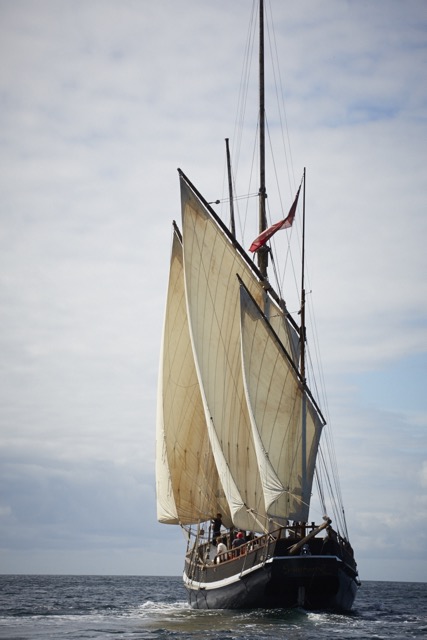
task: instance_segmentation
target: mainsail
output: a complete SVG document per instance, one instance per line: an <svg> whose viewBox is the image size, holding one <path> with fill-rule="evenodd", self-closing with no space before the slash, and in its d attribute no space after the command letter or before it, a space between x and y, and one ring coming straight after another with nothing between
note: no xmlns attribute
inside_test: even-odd
<svg viewBox="0 0 427 640"><path fill-rule="evenodd" d="M182 228L182 244L176 231L174 236L159 385L157 448L157 483L158 517L163 522L183 524L208 520L218 510L238 528L260 532L268 531L269 521L304 520L308 517L309 498L322 423L313 405L308 402L305 456L304 464L301 440L301 398L305 388L296 372L299 358L298 331L288 316L284 304L269 292L270 287L245 253L186 178L181 173ZM303 468L307 478L301 477Z"/></svg>

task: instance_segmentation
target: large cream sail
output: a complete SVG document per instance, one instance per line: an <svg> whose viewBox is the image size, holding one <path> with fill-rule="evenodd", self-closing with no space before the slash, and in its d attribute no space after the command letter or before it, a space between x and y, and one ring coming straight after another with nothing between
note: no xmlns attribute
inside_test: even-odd
<svg viewBox="0 0 427 640"><path fill-rule="evenodd" d="M307 398L307 417L305 422L306 446L302 446L302 400L303 388L294 364L269 323L242 283L240 294L242 361L246 395L252 418L252 427L259 465L263 471L263 484L267 513L280 524L285 520L307 521L316 456L323 423L309 398Z"/></svg>
<svg viewBox="0 0 427 640"><path fill-rule="evenodd" d="M174 524L189 524L208 520L219 511L224 515L224 521L230 520L229 512L213 458L205 420L205 415L195 368L188 327L184 284L182 246L176 230L173 239L160 368L158 390L156 467L157 489L157 514L160 522Z"/></svg>
<svg viewBox="0 0 427 640"><path fill-rule="evenodd" d="M190 330L199 382L205 401L206 420L211 430L211 441L214 455L235 526L264 532L269 526L265 502L263 485L253 438L251 423L243 384L240 337L240 311L238 274L260 306L264 307L267 295L261 283L230 237L212 216L185 179L181 177L182 216L185 282ZM290 352L295 352L295 345L281 309L269 299L270 306L274 306L277 330Z"/></svg>

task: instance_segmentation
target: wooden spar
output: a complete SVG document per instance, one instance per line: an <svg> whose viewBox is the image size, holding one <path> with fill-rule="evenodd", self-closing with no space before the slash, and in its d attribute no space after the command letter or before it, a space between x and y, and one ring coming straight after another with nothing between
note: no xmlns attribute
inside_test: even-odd
<svg viewBox="0 0 427 640"><path fill-rule="evenodd" d="M230 210L230 228L231 232L234 237L236 236L235 227L234 202L232 180L231 163L229 145L229 139L225 138L226 146L227 163L228 179L229 194Z"/></svg>
<svg viewBox="0 0 427 640"><path fill-rule="evenodd" d="M259 115L260 143L260 176L259 199L259 233L261 233L267 228L266 209L265 157L265 93L264 64L264 1L260 0L259 7ZM265 245L258 250L258 267L263 277L267 278L268 254L268 247Z"/></svg>
<svg viewBox="0 0 427 640"><path fill-rule="evenodd" d="M302 383L302 422L301 445L302 469L302 498L304 502L309 502L309 496L307 490L307 448L306 444L307 438L306 430L307 414L306 379L305 354L306 327L305 318L305 201L306 179L306 170L304 167L303 180L303 213L302 236L302 260L301 283L301 316L300 339L300 347L301 351L300 362L300 372Z"/></svg>
<svg viewBox="0 0 427 640"><path fill-rule="evenodd" d="M305 341L306 337L305 316L305 203L306 181L306 170L304 167L303 178L303 209L302 232L302 251L301 282L301 325L300 330L301 352L301 361L300 368L301 376L304 382L306 381L305 362Z"/></svg>
<svg viewBox="0 0 427 640"><path fill-rule="evenodd" d="M288 554L293 555L297 553L301 549L303 545L307 543L311 538L315 537L318 533L326 528L331 524L331 521L328 517L327 520L321 525L314 529L297 543L288 549Z"/></svg>

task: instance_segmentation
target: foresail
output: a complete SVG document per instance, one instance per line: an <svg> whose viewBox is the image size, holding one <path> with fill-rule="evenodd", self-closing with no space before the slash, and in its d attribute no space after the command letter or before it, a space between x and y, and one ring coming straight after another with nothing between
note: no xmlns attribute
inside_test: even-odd
<svg viewBox="0 0 427 640"><path fill-rule="evenodd" d="M211 449L189 335L184 286L182 244L178 233L175 228L173 240L163 338L158 390L156 474L157 484L157 512L159 521L172 524L189 524L207 520L219 511L224 515L224 521L229 520L229 512L216 468Z"/></svg>
<svg viewBox="0 0 427 640"><path fill-rule="evenodd" d="M240 290L242 363L247 401L251 413L253 434L259 466L263 473L262 478L267 514L278 522L285 520L307 521L312 483L318 446L323 423L309 398L307 398L306 443L306 456L303 462L302 427L302 385L291 356L286 350L247 288L242 283ZM305 482L301 481L305 472Z"/></svg>

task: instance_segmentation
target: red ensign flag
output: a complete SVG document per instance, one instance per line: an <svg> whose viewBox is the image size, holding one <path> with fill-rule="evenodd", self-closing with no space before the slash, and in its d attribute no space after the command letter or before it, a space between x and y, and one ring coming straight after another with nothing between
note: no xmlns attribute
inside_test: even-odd
<svg viewBox="0 0 427 640"><path fill-rule="evenodd" d="M249 249L250 252L255 252L261 248L277 231L281 229L285 229L291 227L295 216L301 186L300 186L297 193L294 201L292 205L286 218L274 224L267 229L262 232L252 243Z"/></svg>

